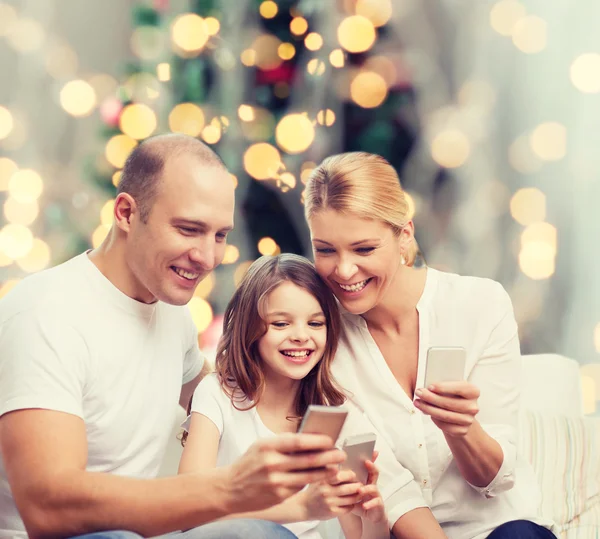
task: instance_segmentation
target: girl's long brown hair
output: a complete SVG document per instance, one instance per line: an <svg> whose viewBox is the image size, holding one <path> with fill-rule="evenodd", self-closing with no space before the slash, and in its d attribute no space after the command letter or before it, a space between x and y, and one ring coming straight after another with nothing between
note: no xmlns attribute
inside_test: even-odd
<svg viewBox="0 0 600 539"><path fill-rule="evenodd" d="M264 319L264 305L269 293L284 282L290 282L307 291L318 300L326 321L327 337L323 357L305 378L301 380L295 404L295 419L299 421L310 404L341 405L345 399L343 392L336 386L331 373L331 363L336 351L341 329L340 314L333 294L317 273L313 265L305 258L292 254L281 254L274 256L262 256L251 265L229 303L224 316L223 334L217 350L216 371L222 387L230 397L236 409L249 409L257 405L265 388L262 361L258 352L258 341L267 332L268 326ZM239 405L248 401L252 402L244 408Z"/></svg>

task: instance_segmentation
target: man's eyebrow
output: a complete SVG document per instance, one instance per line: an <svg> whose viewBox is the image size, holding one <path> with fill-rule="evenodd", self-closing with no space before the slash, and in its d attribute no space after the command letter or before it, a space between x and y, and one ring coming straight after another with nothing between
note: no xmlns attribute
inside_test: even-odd
<svg viewBox="0 0 600 539"><path fill-rule="evenodd" d="M184 223L190 225L195 226L202 229L206 229L210 228L205 222L198 220L183 218L174 218L173 221L180 223ZM223 232L228 232L233 230L233 226L229 225L218 229Z"/></svg>

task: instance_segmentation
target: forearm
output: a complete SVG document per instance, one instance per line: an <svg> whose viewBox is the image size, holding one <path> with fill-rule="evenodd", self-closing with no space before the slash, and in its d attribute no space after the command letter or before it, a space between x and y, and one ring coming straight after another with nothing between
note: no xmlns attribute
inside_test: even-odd
<svg viewBox="0 0 600 539"><path fill-rule="evenodd" d="M230 514L223 517L222 519L237 519L242 518L266 520L281 524L284 524L309 520L306 508L303 502L303 492L299 492L280 503L267 509L260 511Z"/></svg>
<svg viewBox="0 0 600 539"><path fill-rule="evenodd" d="M446 439L462 476L471 484L478 487L485 487L495 478L502 464L504 457L503 451L500 444L486 432L476 419L466 435L453 437L446 434Z"/></svg>
<svg viewBox="0 0 600 539"><path fill-rule="evenodd" d="M392 528L392 531L396 539L447 539L443 531L433 515L429 508L421 507L410 511L406 513L395 522Z"/></svg>
<svg viewBox="0 0 600 539"><path fill-rule="evenodd" d="M362 520L359 516L349 513L338 517L338 520L342 529L345 539L362 539L363 532Z"/></svg>
<svg viewBox="0 0 600 539"><path fill-rule="evenodd" d="M124 529L136 532L144 536L154 536L182 529L192 528L219 518L228 513L231 505L225 486L224 468L196 474L156 479L142 480L101 473L75 472L53 480L52 488L36 487L36 492L32 493L27 504L22 505L16 500L31 539L49 537L69 537L100 530Z"/></svg>

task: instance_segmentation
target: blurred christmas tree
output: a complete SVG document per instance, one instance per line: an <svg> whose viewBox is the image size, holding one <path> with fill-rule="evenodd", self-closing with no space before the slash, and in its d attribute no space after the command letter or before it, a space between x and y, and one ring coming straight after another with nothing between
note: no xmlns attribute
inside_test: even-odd
<svg viewBox="0 0 600 539"><path fill-rule="evenodd" d="M211 280L201 285L190 307L202 332L211 323L213 310L221 313L237 280L256 256L283 251L309 255L301 198L303 184L315 164L331 153L360 150L383 154L399 171L415 139L410 119L414 96L398 42L388 36L386 25L392 14L392 0L351 0L343 2L324 2L317 0L249 0L198 0L191 2L189 12L174 14L167 0L140 3L134 8L131 44L135 59L128 63L124 80L118 91L101 105L106 153L89 164L90 175L112 197L128 152L140 141L156 133L173 131L201 138L218 152L237 179L238 215L225 260ZM100 244L109 227L112 199L104 209L105 218L94 234L93 244Z"/></svg>

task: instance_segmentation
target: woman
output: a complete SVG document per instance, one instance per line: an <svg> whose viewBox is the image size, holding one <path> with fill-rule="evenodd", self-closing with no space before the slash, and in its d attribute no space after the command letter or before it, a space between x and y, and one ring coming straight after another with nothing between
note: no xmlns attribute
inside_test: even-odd
<svg viewBox="0 0 600 539"><path fill-rule="evenodd" d="M410 470L421 489L422 496L450 539L554 538L548 523L537 516L540 497L532 468L516 454L520 355L517 327L508 295L498 283L487 279L466 277L413 266L417 250L413 223L407 217L408 206L394 169L384 158L366 153L349 153L330 157L314 170L305 188L305 214L310 230L317 271L330 287L343 307L344 338L332 366L338 382L353 393L353 400L360 405L393 449L397 459ZM433 347L464 347L467 355L465 381L440 383L423 388L427 349Z"/></svg>

